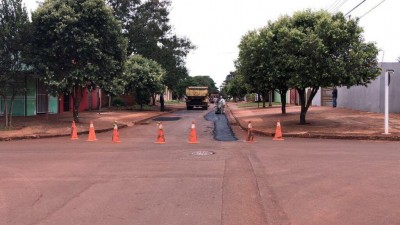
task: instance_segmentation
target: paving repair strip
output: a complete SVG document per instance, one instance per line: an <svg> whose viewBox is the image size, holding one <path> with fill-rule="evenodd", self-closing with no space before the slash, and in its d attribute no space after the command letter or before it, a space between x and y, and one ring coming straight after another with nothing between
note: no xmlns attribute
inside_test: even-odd
<svg viewBox="0 0 400 225"><path fill-rule="evenodd" d="M195 151L197 152L193 152L192 155L199 156L206 156L215 154L215 152L209 151Z"/></svg>

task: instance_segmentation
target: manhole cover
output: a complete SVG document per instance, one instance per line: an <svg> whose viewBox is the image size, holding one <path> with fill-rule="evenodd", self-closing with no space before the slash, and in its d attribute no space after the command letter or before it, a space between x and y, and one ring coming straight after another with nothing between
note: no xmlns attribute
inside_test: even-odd
<svg viewBox="0 0 400 225"><path fill-rule="evenodd" d="M210 151L195 151L197 152L193 152L192 155L201 156L205 156L215 154L214 152Z"/></svg>
<svg viewBox="0 0 400 225"><path fill-rule="evenodd" d="M181 119L181 117L158 117L153 119L155 121L175 121Z"/></svg>

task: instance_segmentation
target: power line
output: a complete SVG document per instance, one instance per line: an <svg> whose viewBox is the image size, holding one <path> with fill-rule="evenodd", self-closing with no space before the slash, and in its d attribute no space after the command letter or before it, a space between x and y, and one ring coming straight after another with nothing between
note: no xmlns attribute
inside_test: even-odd
<svg viewBox="0 0 400 225"><path fill-rule="evenodd" d="M363 15L360 17L360 19L364 17L366 15L372 11L384 2L386 1L384 0L382 0L382 1L367 12Z"/></svg>
<svg viewBox="0 0 400 225"><path fill-rule="evenodd" d="M343 0L332 12L334 13L338 11L348 0Z"/></svg>
<svg viewBox="0 0 400 225"><path fill-rule="evenodd" d="M356 6L348 12L344 15L346 16L357 8L367 0L364 0L361 2Z"/></svg>
<svg viewBox="0 0 400 225"><path fill-rule="evenodd" d="M328 7L327 11L331 11L329 10L332 9L337 5L340 0L335 0L331 6L329 7Z"/></svg>

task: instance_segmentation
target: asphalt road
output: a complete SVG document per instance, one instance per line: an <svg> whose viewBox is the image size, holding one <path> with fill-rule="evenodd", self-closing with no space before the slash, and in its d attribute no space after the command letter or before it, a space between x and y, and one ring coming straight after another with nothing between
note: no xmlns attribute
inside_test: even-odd
<svg viewBox="0 0 400 225"><path fill-rule="evenodd" d="M111 132L97 134L98 142L87 142L85 136L74 142L66 138L16 141L0 143L0 225L51 224L65 225L87 224L172 225L198 225L307 224L360 224L367 225L400 224L400 150L398 142L381 142L302 139L287 138L283 141L272 141L270 137L256 136L253 144L243 143L246 134L237 127L232 128L239 140L226 142L213 140L214 122L203 119L206 111L178 111L163 119L166 140L166 144L155 144L157 133L156 121L152 120L147 123L120 130L121 143L111 143ZM191 121L195 121L199 144L188 144ZM192 153L204 153L209 151L216 154L199 156Z"/></svg>

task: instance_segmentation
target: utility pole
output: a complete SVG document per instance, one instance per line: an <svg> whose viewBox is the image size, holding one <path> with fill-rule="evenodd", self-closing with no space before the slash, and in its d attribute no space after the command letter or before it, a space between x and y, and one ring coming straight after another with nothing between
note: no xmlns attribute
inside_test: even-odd
<svg viewBox="0 0 400 225"><path fill-rule="evenodd" d="M389 94L390 76L392 72L393 74L394 70L392 69L387 69L385 73L385 119L384 117L385 133L383 134L389 134Z"/></svg>

